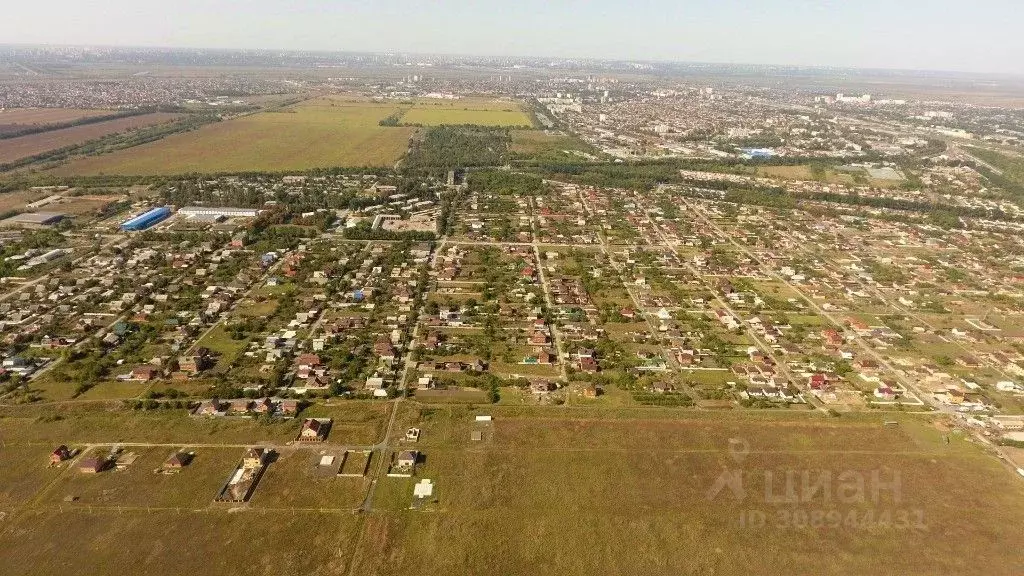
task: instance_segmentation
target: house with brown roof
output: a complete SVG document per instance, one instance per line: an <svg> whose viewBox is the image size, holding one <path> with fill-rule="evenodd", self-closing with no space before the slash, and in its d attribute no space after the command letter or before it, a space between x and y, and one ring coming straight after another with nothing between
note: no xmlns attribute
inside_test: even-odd
<svg viewBox="0 0 1024 576"><path fill-rule="evenodd" d="M172 455L164 462L163 467L167 469L180 469L188 466L191 462L194 456L192 453L184 452L177 452Z"/></svg>
<svg viewBox="0 0 1024 576"><path fill-rule="evenodd" d="M134 368L131 376L132 380L147 382L159 376L159 370L157 367L150 365L141 365Z"/></svg>
<svg viewBox="0 0 1024 576"><path fill-rule="evenodd" d="M209 350L203 348L199 348L196 353L186 356L179 360L179 370L186 373L193 375L197 374L209 368L214 364L213 359L210 355Z"/></svg>
<svg viewBox="0 0 1024 576"><path fill-rule="evenodd" d="M529 339L529 343L533 345L545 345L549 343L549 336L545 333L540 331L536 331L531 334Z"/></svg>
<svg viewBox="0 0 1024 576"><path fill-rule="evenodd" d="M223 415L227 408L226 404L222 402L217 398L212 398L212 399L201 402L199 406L194 413L196 416L210 416Z"/></svg>
<svg viewBox="0 0 1024 576"><path fill-rule="evenodd" d="M304 442L321 442L325 441L332 423L332 419L308 418L304 420L297 440Z"/></svg>
<svg viewBox="0 0 1024 576"><path fill-rule="evenodd" d="M69 459L72 457L72 453L69 448L65 445L60 445L52 452L50 456L50 460L51 464L59 464L59 463Z"/></svg>
<svg viewBox="0 0 1024 576"><path fill-rule="evenodd" d="M316 354L309 353L299 354L294 363L299 370L314 370L322 364L320 357Z"/></svg>
<svg viewBox="0 0 1024 576"><path fill-rule="evenodd" d="M90 474L99 473L105 469L110 461L104 456L99 457L91 457L81 460L78 465L78 472Z"/></svg>
<svg viewBox="0 0 1024 576"><path fill-rule="evenodd" d="M279 411L282 416L291 417L295 416L298 412L298 407L299 401L290 399L285 399L280 402Z"/></svg>

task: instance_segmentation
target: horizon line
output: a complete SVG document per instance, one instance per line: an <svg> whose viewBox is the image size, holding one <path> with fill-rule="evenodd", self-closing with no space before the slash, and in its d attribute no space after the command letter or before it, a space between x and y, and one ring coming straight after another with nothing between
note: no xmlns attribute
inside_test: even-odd
<svg viewBox="0 0 1024 576"><path fill-rule="evenodd" d="M172 51L177 50L187 50L237 52L255 51L264 52L335 54L360 54L380 56L400 55L436 57L553 60L605 63L713 66L724 66L770 68L780 68L866 72L933 74L947 74L1011 78L1024 80L1024 72L986 72L942 69L883 68L874 67L824 64L795 64L682 60L654 58L650 59L536 55L510 55L457 53L451 52L420 52L404 50L391 50L385 51L342 49L316 49L302 48L181 46L157 45L89 44L29 43L16 43L0 42L0 47L65 48L140 49Z"/></svg>

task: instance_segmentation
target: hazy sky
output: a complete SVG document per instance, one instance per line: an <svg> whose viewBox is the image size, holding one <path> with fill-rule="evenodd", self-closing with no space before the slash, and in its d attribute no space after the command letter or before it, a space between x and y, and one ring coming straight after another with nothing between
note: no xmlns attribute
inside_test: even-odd
<svg viewBox="0 0 1024 576"><path fill-rule="evenodd" d="M665 60L951 70L1024 74L1024 12L1021 0L390 0L386 2L338 0L112 0L93 2L78 0L9 0L0 11L0 43L33 43L383 51Z"/></svg>

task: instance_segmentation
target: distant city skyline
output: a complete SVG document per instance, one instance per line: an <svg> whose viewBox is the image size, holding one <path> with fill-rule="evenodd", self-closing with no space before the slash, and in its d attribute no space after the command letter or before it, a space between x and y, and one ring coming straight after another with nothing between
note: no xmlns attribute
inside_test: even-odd
<svg viewBox="0 0 1024 576"><path fill-rule="evenodd" d="M429 3L397 0L379 6L347 0L296 0L285 3L255 0L243 3L231 0L183 0L171 6L149 0L108 0L101 9L87 3L57 0L47 3L19 3L6 9L0 25L0 38L4 43L188 48L259 49L412 53L549 58L575 58L946 71L1024 75L1024 37L1016 29L1020 19L1010 17L1020 9L1014 0L978 0L966 11L962 2L950 0L864 0L854 3L831 0L761 0L755 4L738 0L607 0L551 2L524 0L516 4L443 0Z"/></svg>

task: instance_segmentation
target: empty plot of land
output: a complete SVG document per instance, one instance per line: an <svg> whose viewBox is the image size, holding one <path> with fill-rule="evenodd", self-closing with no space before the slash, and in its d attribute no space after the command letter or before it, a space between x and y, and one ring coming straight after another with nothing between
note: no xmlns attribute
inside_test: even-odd
<svg viewBox="0 0 1024 576"><path fill-rule="evenodd" d="M765 166L757 168L757 172L758 176L772 177L792 180L815 181L822 181L830 183L847 184L854 184L854 179L851 175L842 173L826 168L819 170L814 170L810 165L794 165L792 166Z"/></svg>
<svg viewBox="0 0 1024 576"><path fill-rule="evenodd" d="M321 455L313 450L298 450L296 451L283 451L274 463L268 467L251 501L253 506L272 508L353 509L362 501L364 489L369 480L361 478L350 478L318 474L317 469Z"/></svg>
<svg viewBox="0 0 1024 576"><path fill-rule="evenodd" d="M533 124L517 103L491 100L467 99L469 100L419 100L401 118L402 123L428 126L469 124L489 126L529 127Z"/></svg>
<svg viewBox="0 0 1024 576"><path fill-rule="evenodd" d="M197 460L174 475L156 476L151 470L176 447L123 447L139 456L126 470L90 474L45 469L51 436L103 436L96 414L131 438L169 435L170 414L148 416L82 409L64 411L64 420L37 422L27 406L25 418L2 417L11 410L0 408L0 436L17 445L13 452L0 452L0 482L9 486L7 507L24 506L0 525L0 564L11 574L51 574L73 565L77 574L137 573L446 575L451 574L869 574L1020 574L1020 524L1024 519L1024 487L1017 476L974 444L924 418L869 415L828 418L816 413L683 413L670 410L421 405L406 400L400 409L396 429L414 425L423 431L419 443L403 446L423 452L414 478L382 478L372 488L368 478L342 478L316 470L321 451L337 454L329 445L282 448L249 505L234 508L207 504L208 494L238 457L238 448L196 448ZM210 420L187 419L177 425L202 428L208 438L223 441L246 431L253 438L270 425L250 422L243 428L208 428ZM363 403L319 408L351 422L376 419ZM431 498L411 512L413 485L426 477L437 486ZM374 490L371 512L351 514L366 489ZM864 482L861 490L842 492L843 475ZM50 486L32 499L31 483ZM487 441L472 441L473 431L481 432ZM475 421L483 413L494 417L490 422Z"/></svg>
<svg viewBox="0 0 1024 576"><path fill-rule="evenodd" d="M121 174L133 175L255 171L279 171L341 166L390 166L405 153L413 128L379 127L379 121L398 110L397 106L329 99L306 102L284 111L264 112L205 126L195 131L169 136L161 140L99 156L77 159L58 169L56 173L70 175Z"/></svg>
<svg viewBox="0 0 1024 576"><path fill-rule="evenodd" d="M50 453L57 446L37 445L0 445L0 509L9 508L24 504L47 483L58 477L62 469L50 466Z"/></svg>
<svg viewBox="0 0 1024 576"><path fill-rule="evenodd" d="M67 196L49 205L44 209L49 210L62 212L74 216L85 215L92 214L111 203L116 201L121 197L110 195L82 195L80 196Z"/></svg>
<svg viewBox="0 0 1024 576"><path fill-rule="evenodd" d="M51 192L32 190L22 190L18 191L0 194L0 212L8 212L14 210L21 210L25 209L27 204L34 202L51 195Z"/></svg>
<svg viewBox="0 0 1024 576"><path fill-rule="evenodd" d="M510 149L513 153L522 154L535 154L566 151L588 152L591 148L580 140L567 134L555 133L537 130L514 130L512 134L512 143Z"/></svg>
<svg viewBox="0 0 1024 576"><path fill-rule="evenodd" d="M78 126L2 140L0 140L0 163L9 162L55 149L84 143L105 136L125 131L168 122L180 116L170 113L152 113L136 116Z"/></svg>
<svg viewBox="0 0 1024 576"><path fill-rule="evenodd" d="M349 513L318 515L304 512L239 510L235 512L217 507L201 511L186 511L85 509L33 511L18 519L17 523L0 523L0 571L6 576L48 576L73 571L75 575L144 574L156 576L190 574L213 575L345 574L348 546L338 546L353 539L359 518Z"/></svg>
<svg viewBox="0 0 1024 576"><path fill-rule="evenodd" d="M517 418L494 409L493 438L487 443L469 441L470 420L455 409L451 420L439 409L422 423L426 458L416 475L434 480L438 502L425 513L408 513L414 480L387 479L378 489L373 516L367 520L365 545L356 553L356 572L383 574L442 574L459 570L507 574L764 574L961 573L1014 574L1020 569L1019 536L1012 545L996 534L1007 534L1024 519L1024 486L995 460L959 438L946 445L940 433L925 422L905 420L895 427L882 426L881 420L838 423L814 417L780 421L698 420L685 422L640 420ZM832 476L832 486L805 501L777 502L773 498L786 493L785 475L795 474L798 495L803 474ZM864 497L841 501L835 486L844 472L866 480ZM731 471L740 473L742 491L713 491L720 474ZM882 487L874 498L870 480L876 470L885 481L898 477L899 490ZM984 555L986 566L973 566L966 558ZM741 520L753 511L757 526Z"/></svg>

